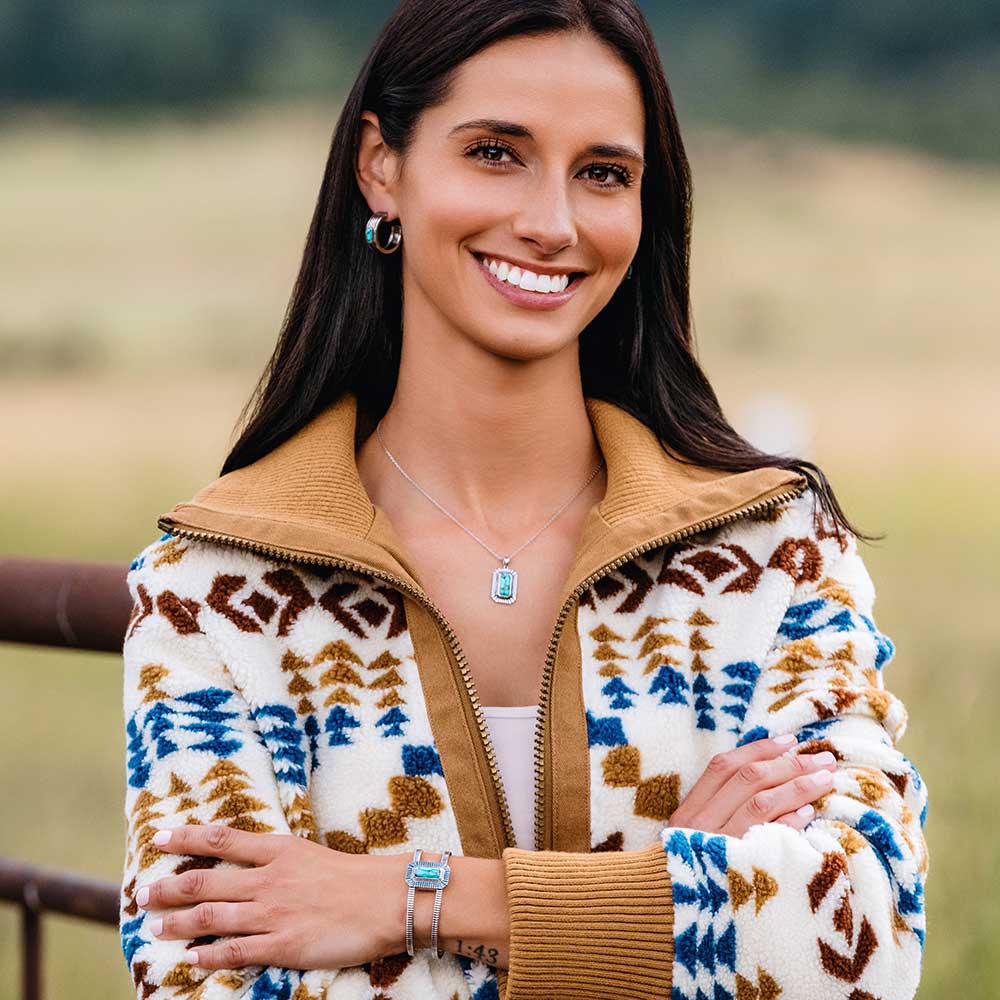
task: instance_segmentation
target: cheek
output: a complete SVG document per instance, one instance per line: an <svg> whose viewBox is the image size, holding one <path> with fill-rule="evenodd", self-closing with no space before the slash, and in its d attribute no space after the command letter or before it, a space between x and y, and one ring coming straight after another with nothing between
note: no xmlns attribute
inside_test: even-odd
<svg viewBox="0 0 1000 1000"><path fill-rule="evenodd" d="M581 235L586 232L588 239L610 266L611 262L631 260L637 249L642 223L641 203L626 203L625 199L621 199L618 204L601 206L602 210L589 213L586 220L580 220L579 227Z"/></svg>
<svg viewBox="0 0 1000 1000"><path fill-rule="evenodd" d="M453 252L455 243L466 241L476 234L494 227L505 217L505 209L496 187L480 182L467 171L440 172L439 177L422 184L413 201L419 208L418 218L411 220L407 228L415 237L410 246L428 246L434 254Z"/></svg>

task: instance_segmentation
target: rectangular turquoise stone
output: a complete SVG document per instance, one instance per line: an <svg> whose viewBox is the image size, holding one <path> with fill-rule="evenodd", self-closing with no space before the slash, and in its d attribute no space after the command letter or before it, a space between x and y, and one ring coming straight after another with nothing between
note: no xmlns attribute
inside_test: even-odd
<svg viewBox="0 0 1000 1000"><path fill-rule="evenodd" d="M440 877L440 871L438 867L433 865L427 866L418 865L414 871L415 878L436 879Z"/></svg>
<svg viewBox="0 0 1000 1000"><path fill-rule="evenodd" d="M498 575L498 581L497 590L498 596L506 598L511 596L512 588L512 576L510 572L506 571L501 571Z"/></svg>

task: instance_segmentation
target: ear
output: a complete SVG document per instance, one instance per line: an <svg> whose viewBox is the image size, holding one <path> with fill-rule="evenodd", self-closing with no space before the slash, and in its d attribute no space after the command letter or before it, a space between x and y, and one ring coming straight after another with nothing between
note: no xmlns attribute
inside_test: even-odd
<svg viewBox="0 0 1000 1000"><path fill-rule="evenodd" d="M385 211L390 221L398 216L394 196L399 164L398 156L383 141L377 115L367 110L361 113L359 144L355 164L355 172L358 185L372 211Z"/></svg>

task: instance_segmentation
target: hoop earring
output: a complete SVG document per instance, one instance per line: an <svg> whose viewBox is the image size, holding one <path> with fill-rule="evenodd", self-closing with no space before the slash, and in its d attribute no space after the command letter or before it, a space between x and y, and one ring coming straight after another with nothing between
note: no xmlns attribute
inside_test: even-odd
<svg viewBox="0 0 1000 1000"><path fill-rule="evenodd" d="M394 252L398 249L402 239L402 229L399 221L393 220L391 224L389 237L386 244L382 244L379 239L378 232L379 226L382 221L387 219L387 212L376 212L368 219L365 230L365 239L368 246L386 254Z"/></svg>

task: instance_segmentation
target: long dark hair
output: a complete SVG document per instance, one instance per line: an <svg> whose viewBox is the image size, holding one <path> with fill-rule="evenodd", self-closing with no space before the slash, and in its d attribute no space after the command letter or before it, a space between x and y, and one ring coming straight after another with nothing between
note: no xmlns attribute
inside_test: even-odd
<svg viewBox="0 0 1000 1000"><path fill-rule="evenodd" d="M635 72L644 97L647 127L642 191L642 233L632 275L580 335L579 352L584 393L619 405L654 431L682 462L736 472L771 466L794 470L806 477L824 511L859 538L879 539L856 530L846 518L823 471L809 460L762 452L738 434L724 416L719 401L693 351L689 294L691 176L671 96L651 30L634 0L403 0L383 27L346 100L336 124L299 271L276 347L238 421L246 424L222 467L221 474L246 466L275 448L347 390L358 396L358 442L390 405L398 376L402 334L401 255L373 253L361 238L370 210L356 182L355 165L363 109L376 112L385 144L404 157L422 111L447 99L450 82L459 64L490 44L513 36L561 31L587 30L608 43Z"/></svg>

